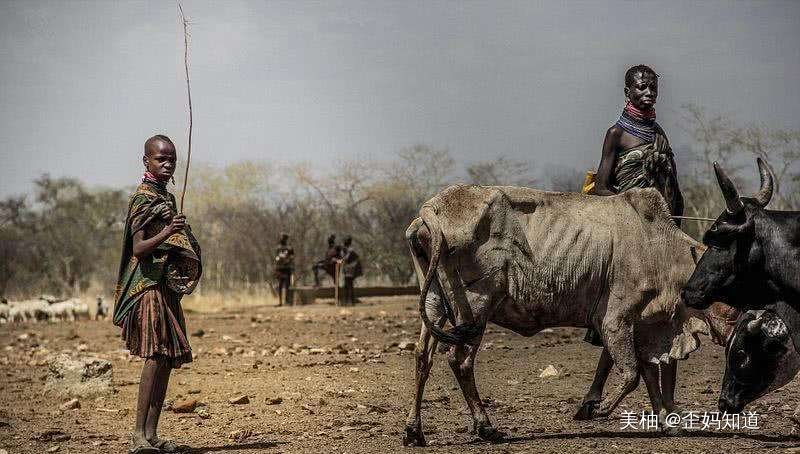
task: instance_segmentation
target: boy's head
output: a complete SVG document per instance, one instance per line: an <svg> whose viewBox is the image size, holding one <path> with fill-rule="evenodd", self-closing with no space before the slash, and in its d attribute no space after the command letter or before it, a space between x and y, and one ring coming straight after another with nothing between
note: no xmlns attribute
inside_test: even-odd
<svg viewBox="0 0 800 454"><path fill-rule="evenodd" d="M289 235L286 233L281 233L279 239L279 243L285 245L287 242L289 238Z"/></svg>
<svg viewBox="0 0 800 454"><path fill-rule="evenodd" d="M173 176L176 165L176 149L171 139L164 135L156 135L146 140L144 147L144 152L143 161L146 171L150 172L157 180L166 182Z"/></svg>
<svg viewBox="0 0 800 454"><path fill-rule="evenodd" d="M343 244L345 247L349 247L352 243L352 237L348 236L344 238L343 243Z"/></svg>
<svg viewBox="0 0 800 454"><path fill-rule="evenodd" d="M652 109L655 104L658 93L658 76L654 70L648 66L644 65L636 65L627 70L625 76L625 85L624 92L627 99L639 110L647 110Z"/></svg>
<svg viewBox="0 0 800 454"><path fill-rule="evenodd" d="M336 234L332 234L327 238L328 245L332 247L335 243L336 236L334 235Z"/></svg>

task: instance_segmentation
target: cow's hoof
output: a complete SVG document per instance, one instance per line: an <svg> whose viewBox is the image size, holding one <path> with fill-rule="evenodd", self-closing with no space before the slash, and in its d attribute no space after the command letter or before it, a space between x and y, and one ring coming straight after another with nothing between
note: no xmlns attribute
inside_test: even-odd
<svg viewBox="0 0 800 454"><path fill-rule="evenodd" d="M482 439L489 442L496 443L501 441L505 438L506 434L497 430L491 426L480 426L477 430L477 435Z"/></svg>
<svg viewBox="0 0 800 454"><path fill-rule="evenodd" d="M581 406L573 417L574 420L592 420L595 416L595 410L599 405L599 401L592 400L583 402Z"/></svg>
<svg viewBox="0 0 800 454"><path fill-rule="evenodd" d="M422 447L426 446L426 441L422 432L421 428L414 426L406 426L403 436L403 446L414 447Z"/></svg>
<svg viewBox="0 0 800 454"><path fill-rule="evenodd" d="M676 426L666 426L666 424L661 426L662 427L661 432L664 436L680 436L684 435L686 431L682 427Z"/></svg>

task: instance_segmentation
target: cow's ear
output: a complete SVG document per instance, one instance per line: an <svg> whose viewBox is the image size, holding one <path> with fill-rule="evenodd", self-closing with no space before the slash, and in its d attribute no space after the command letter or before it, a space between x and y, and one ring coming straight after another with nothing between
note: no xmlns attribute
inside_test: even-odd
<svg viewBox="0 0 800 454"><path fill-rule="evenodd" d="M699 260L697 253L696 247L694 246L690 246L690 249L693 260L696 266Z"/></svg>

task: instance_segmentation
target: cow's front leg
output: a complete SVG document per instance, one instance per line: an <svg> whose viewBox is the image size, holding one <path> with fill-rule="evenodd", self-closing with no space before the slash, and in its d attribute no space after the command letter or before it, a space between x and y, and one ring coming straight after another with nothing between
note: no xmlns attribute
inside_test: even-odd
<svg viewBox="0 0 800 454"><path fill-rule="evenodd" d="M660 364L661 378L661 390L663 397L663 401L664 409L669 413L673 413L679 411L675 404L675 400L674 399L677 375L677 361L672 360L667 364Z"/></svg>
<svg viewBox="0 0 800 454"><path fill-rule="evenodd" d="M502 440L505 435L493 427L487 414L477 389L474 377L474 364L476 355L479 348L480 342L475 345L467 345L454 347L449 351L448 358L448 362L456 377L473 418L474 426L474 431L481 438L488 441L495 442Z"/></svg>
<svg viewBox="0 0 800 454"><path fill-rule="evenodd" d="M641 367L641 372L650 400L653 414L659 415L663 407L664 401L659 379L659 366L648 362L642 362Z"/></svg>
<svg viewBox="0 0 800 454"><path fill-rule="evenodd" d="M638 359L635 351L633 329L633 321L625 317L615 317L604 320L603 327L608 349L612 359L621 375L622 381L615 391L602 400L594 416L599 417L605 417L612 413L624 397L637 387L640 378Z"/></svg>
<svg viewBox="0 0 800 454"><path fill-rule="evenodd" d="M403 437L403 446L425 446L426 442L423 431L421 421L421 404L423 399L424 387L429 376L437 341L431 337L430 332L423 322L419 340L416 346L415 353L416 360L415 369L415 393L413 405L409 413ZM443 324L440 320L439 325Z"/></svg>
<svg viewBox="0 0 800 454"><path fill-rule="evenodd" d="M595 410L601 401L604 387L607 379L614 364L607 348L604 347L600 356L596 370L594 379L589 390L583 399L581 406L573 418L576 420L587 420L592 419Z"/></svg>

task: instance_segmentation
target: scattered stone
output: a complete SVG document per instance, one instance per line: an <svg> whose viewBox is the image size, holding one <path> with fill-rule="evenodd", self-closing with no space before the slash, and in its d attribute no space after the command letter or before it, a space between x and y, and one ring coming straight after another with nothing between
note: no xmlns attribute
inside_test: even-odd
<svg viewBox="0 0 800 454"><path fill-rule="evenodd" d="M368 413L383 414L388 413L389 410L385 408L378 406L373 405L369 405L369 408Z"/></svg>
<svg viewBox="0 0 800 454"><path fill-rule="evenodd" d="M195 337L202 337L205 335L205 331L203 329L199 329L195 331L191 334L191 335Z"/></svg>
<svg viewBox="0 0 800 454"><path fill-rule="evenodd" d="M200 394L201 392L201 390L199 389L191 389L186 392L189 394Z"/></svg>
<svg viewBox="0 0 800 454"><path fill-rule="evenodd" d="M94 357L84 357L72 358L64 353L51 359L49 363L49 371L45 385L45 392L52 392L62 396L91 397L113 393L113 367L110 361Z"/></svg>
<svg viewBox="0 0 800 454"><path fill-rule="evenodd" d="M400 350L409 351L414 351L416 347L416 343L414 342L405 341L403 342L398 343L398 347Z"/></svg>
<svg viewBox="0 0 800 454"><path fill-rule="evenodd" d="M44 431L32 437L32 439L44 442L48 442L52 441L59 442L67 441L71 439L71 436L60 429L51 428Z"/></svg>
<svg viewBox="0 0 800 454"><path fill-rule="evenodd" d="M557 377L559 374L558 370L552 365L548 365L540 374L539 376L540 378L544 378Z"/></svg>
<svg viewBox="0 0 800 454"><path fill-rule="evenodd" d="M222 347L217 347L211 350L212 354L220 356L228 356L231 354L230 353L226 348Z"/></svg>
<svg viewBox="0 0 800 454"><path fill-rule="evenodd" d="M208 411L204 408L202 408L196 411L197 415L202 419L209 419L211 416Z"/></svg>
<svg viewBox="0 0 800 454"><path fill-rule="evenodd" d="M265 398L265 403L268 405L277 405L282 403L283 399L280 397L273 397L271 398L267 397L269 398Z"/></svg>
<svg viewBox="0 0 800 454"><path fill-rule="evenodd" d="M46 452L51 453L59 451L60 447L61 446L56 445L47 449Z"/></svg>
<svg viewBox="0 0 800 454"><path fill-rule="evenodd" d="M241 430L237 430L230 432L229 437L239 443L240 443L249 438L253 435L253 431L249 429L245 429Z"/></svg>
<svg viewBox="0 0 800 454"><path fill-rule="evenodd" d="M280 346L273 354L273 356L280 356L292 353L290 349L285 346Z"/></svg>
<svg viewBox="0 0 800 454"><path fill-rule="evenodd" d="M77 351L82 352L87 351L88 349L88 345L86 344L79 344L77 347Z"/></svg>
<svg viewBox="0 0 800 454"><path fill-rule="evenodd" d="M235 405L249 404L251 402L250 401L247 395L242 395L229 399L229 403Z"/></svg>
<svg viewBox="0 0 800 454"><path fill-rule="evenodd" d="M69 410L82 408L81 407L80 401L76 398L72 398L74 399L69 400L61 405L59 406L60 410L64 411Z"/></svg>
<svg viewBox="0 0 800 454"><path fill-rule="evenodd" d="M175 402L172 406L172 411L175 413L191 413L195 410L198 405L198 401L194 399L189 399L187 400L183 400Z"/></svg>

